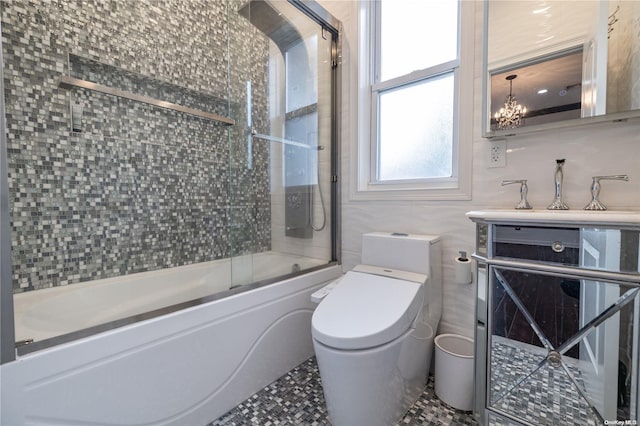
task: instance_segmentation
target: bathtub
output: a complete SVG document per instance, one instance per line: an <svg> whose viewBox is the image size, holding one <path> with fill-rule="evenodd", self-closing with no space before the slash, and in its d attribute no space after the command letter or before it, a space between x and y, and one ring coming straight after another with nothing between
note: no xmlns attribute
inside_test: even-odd
<svg viewBox="0 0 640 426"><path fill-rule="evenodd" d="M105 279L16 294L14 298L14 308L16 341L32 339L36 342L81 330L95 331L94 327L116 321L141 315L167 312L165 308L208 297L239 286L291 273L294 268L309 269L327 263L318 259L276 252L264 252L251 255L247 255L184 266ZM30 350L48 345L44 342L23 349ZM77 333L63 340L78 338Z"/></svg>
<svg viewBox="0 0 640 426"><path fill-rule="evenodd" d="M15 296L16 340L31 338L42 341L58 335L81 337L19 356L17 360L0 366L1 409L0 424L12 425L205 425L314 354L309 330L314 305L310 301L310 293L340 275L341 267L332 265L268 285L229 290L232 274L234 283L257 281L275 272L268 268L283 267L287 274L296 263L303 269L313 266L313 259L268 252L257 255L138 274L20 294ZM167 302L177 303L205 297L202 303L114 328L100 329L100 324L167 306ZM250 262L257 273L243 276ZM225 296L206 301L212 291ZM93 332L85 336L79 330L93 328Z"/></svg>

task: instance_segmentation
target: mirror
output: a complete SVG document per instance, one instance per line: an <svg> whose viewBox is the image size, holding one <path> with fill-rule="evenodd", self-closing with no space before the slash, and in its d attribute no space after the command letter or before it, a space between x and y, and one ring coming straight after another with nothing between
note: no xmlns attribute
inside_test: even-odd
<svg viewBox="0 0 640 426"><path fill-rule="evenodd" d="M579 0L533 0L511 1L488 0L485 4L485 62L486 68L483 131L485 137L502 136L576 125L591 122L617 120L640 116L640 1L618 0L601 1Z"/></svg>
<svg viewBox="0 0 640 426"><path fill-rule="evenodd" d="M490 270L492 278L490 308L490 324L489 379L487 405L492 410L527 424L544 425L585 425L624 424L625 420L636 419L637 381L637 341L638 291L632 285L613 281L582 279L570 279L560 276L492 266ZM545 294L544 300L535 296Z"/></svg>

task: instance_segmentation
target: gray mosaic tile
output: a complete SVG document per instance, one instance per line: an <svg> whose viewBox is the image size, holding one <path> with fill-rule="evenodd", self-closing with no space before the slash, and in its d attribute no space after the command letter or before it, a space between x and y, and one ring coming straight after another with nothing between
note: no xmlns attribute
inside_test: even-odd
<svg viewBox="0 0 640 426"><path fill-rule="evenodd" d="M263 389L218 419L212 422L207 426L294 425L312 426L321 425L330 425L322 391L321 380L315 358L311 358ZM477 425L471 414L448 406L435 396L432 376L430 378L424 392L402 419L398 422L396 426L441 425Z"/></svg>
<svg viewBox="0 0 640 426"><path fill-rule="evenodd" d="M255 144L247 151L246 81L251 80L252 124L268 132L267 95L268 40L236 12L241 1L175 0L112 0L3 0L1 5L11 204L14 291L24 291L182 265L270 249L269 146ZM238 126L222 127L210 121L82 89L65 90L58 87L60 75L67 75L235 118ZM82 131L72 131L71 105L82 107Z"/></svg>

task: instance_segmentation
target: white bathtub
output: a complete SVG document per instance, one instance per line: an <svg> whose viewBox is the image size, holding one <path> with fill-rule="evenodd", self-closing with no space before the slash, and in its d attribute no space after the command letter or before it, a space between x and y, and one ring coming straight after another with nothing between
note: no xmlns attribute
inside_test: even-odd
<svg viewBox="0 0 640 426"><path fill-rule="evenodd" d="M311 293L340 274L340 266L331 266L276 283L243 292L20 356L17 360L0 366L0 425L204 425L218 417L313 354L310 332L310 321L314 305L308 300ZM17 337L42 339L107 321L147 311L168 301L191 300L229 287L231 271L247 271L242 262L253 262L254 270L265 272L268 266L283 265L290 269L294 262L308 268L307 259L295 256L283 260L280 254L266 253L249 259L235 259L233 265L219 261L80 284L17 295L15 304ZM211 280L212 276L228 278L224 280ZM56 313L54 320L46 315Z"/></svg>
<svg viewBox="0 0 640 426"><path fill-rule="evenodd" d="M305 270L323 264L322 260L275 252L265 252L257 254L241 256L230 259L224 259L161 270L141 273L16 294L14 298L14 308L16 341L31 339L37 341L129 317L219 293L237 285L241 285L291 273L294 263Z"/></svg>

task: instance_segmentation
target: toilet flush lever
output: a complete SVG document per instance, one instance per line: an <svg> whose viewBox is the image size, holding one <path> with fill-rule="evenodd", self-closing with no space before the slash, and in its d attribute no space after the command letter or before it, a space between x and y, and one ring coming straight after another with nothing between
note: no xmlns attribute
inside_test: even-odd
<svg viewBox="0 0 640 426"><path fill-rule="evenodd" d="M520 191L521 200L515 207L515 209L532 209L531 205L528 203L527 198L528 191L527 180L505 180L502 182L502 186L519 183L521 184Z"/></svg>
<svg viewBox="0 0 640 426"><path fill-rule="evenodd" d="M628 181L629 179L628 175L614 175L610 176L594 176L590 189L592 197L592 199L587 206L584 207L584 210L590 210L603 211L608 209L601 203L598 198L601 190L600 180L619 180Z"/></svg>

